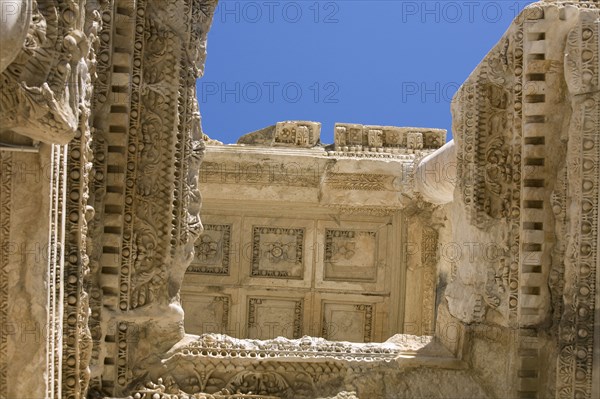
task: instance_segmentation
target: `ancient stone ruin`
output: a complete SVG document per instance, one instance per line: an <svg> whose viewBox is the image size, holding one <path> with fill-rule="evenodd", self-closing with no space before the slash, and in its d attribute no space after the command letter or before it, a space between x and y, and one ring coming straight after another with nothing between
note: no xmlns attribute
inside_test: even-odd
<svg viewBox="0 0 600 399"><path fill-rule="evenodd" d="M195 82L202 75L207 36L217 0L76 0L54 1L16 0L0 22L0 398L274 399L355 398L600 398L600 272L600 191L600 9L597 1L542 1L527 7L462 86L452 103L454 140L447 143L444 130L340 123L335 126L335 144L321 144L319 122L284 121L241 137L236 145L223 145L202 135Z"/></svg>

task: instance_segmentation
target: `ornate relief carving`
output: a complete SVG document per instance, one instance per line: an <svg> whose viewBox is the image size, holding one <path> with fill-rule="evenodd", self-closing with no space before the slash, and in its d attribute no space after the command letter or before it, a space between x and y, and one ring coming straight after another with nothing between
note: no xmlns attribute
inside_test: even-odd
<svg viewBox="0 0 600 399"><path fill-rule="evenodd" d="M244 371L237 374L229 380L225 388L230 392L245 394L252 394L256 393L260 395L276 395L289 396L290 385L281 374L274 372L262 372Z"/></svg>
<svg viewBox="0 0 600 399"><path fill-rule="evenodd" d="M328 341L321 338L303 337L294 341L282 337L266 341L236 339L223 335L205 334L171 351L163 362L164 366L160 372L147 377L159 384L149 384L137 390L141 394L155 392L203 397L199 392L205 392L209 395L233 395L236 391L240 394L271 395L289 399L302 397L313 398L335 389L341 389L339 375L362 374L374 368L393 370L399 355L405 353L410 356L432 342L431 337L418 337L396 336L381 344L364 344ZM265 384L256 384L257 379Z"/></svg>
<svg viewBox="0 0 600 399"><path fill-rule="evenodd" d="M313 147L319 142L320 136L321 124L313 122L278 122L277 124L273 143L277 145L291 145L301 147Z"/></svg>
<svg viewBox="0 0 600 399"><path fill-rule="evenodd" d="M551 290L553 314L553 325L559 325L561 316L563 312L563 303L562 298L565 282L565 258L569 234L567 212L567 196L568 192L567 171L566 165L563 165L556 183L554 191L551 198L551 204L555 219L556 243L552 255L552 268L549 279L549 285Z"/></svg>
<svg viewBox="0 0 600 399"><path fill-rule="evenodd" d="M279 358L304 359L330 358L333 362L337 361L352 360L378 361L389 362L404 350L412 350L409 346L403 347L392 342L381 344L340 342L336 341L328 341L324 338L318 338L305 336L299 339L288 339L280 337L272 340L254 340L250 339L242 340L223 335L213 334L204 334L196 340L177 350L173 357L184 356L204 356L212 358L222 358L241 359L250 358L263 359L275 357Z"/></svg>
<svg viewBox="0 0 600 399"><path fill-rule="evenodd" d="M520 271L521 200L523 128L524 36L523 26L519 24L488 56L478 69L477 76L461 87L453 105L454 128L457 132L458 154L457 176L461 176L458 186L472 225L484 230L499 220L505 220L510 226L504 243L500 244L501 248L506 248L505 255L494 258L493 265L489 265L482 299L487 307L506 313L509 324L514 326L518 324L519 275ZM485 307L480 310L485 314Z"/></svg>
<svg viewBox="0 0 600 399"><path fill-rule="evenodd" d="M424 335L433 335L434 331L435 313L436 286L438 249L438 233L434 228L424 227L422 234L421 247L421 263L423 268L422 283L423 300L422 307L422 317L423 323L421 330Z"/></svg>
<svg viewBox="0 0 600 399"><path fill-rule="evenodd" d="M368 130L367 135L368 145L371 147L381 147L383 146L383 142L384 134L382 130L378 129L370 129L372 130Z"/></svg>
<svg viewBox="0 0 600 399"><path fill-rule="evenodd" d="M420 133L411 132L407 133L407 148L413 150L419 150L423 149L423 134L421 133Z"/></svg>
<svg viewBox="0 0 600 399"><path fill-rule="evenodd" d="M149 224L140 221L133 234L131 254L132 266L130 277L131 287L129 295L130 304L131 308L136 308L158 300L162 286L162 283L166 277L167 273L166 267L161 264L158 255L158 239L154 231Z"/></svg>
<svg viewBox="0 0 600 399"><path fill-rule="evenodd" d="M567 175L569 198L568 206L570 210L568 218L569 230L565 262L564 307L560 323L559 342L559 355L557 363L557 397L562 398L580 397L592 398L593 357L594 345L597 341L592 320L596 302L596 276L598 265L599 220L600 140L598 133L600 129L600 95L597 91L592 94L587 94L597 83L599 30L594 18L588 20L583 18L578 26L570 32L568 40L567 77L570 91L574 94L572 101L573 115L568 135Z"/></svg>
<svg viewBox="0 0 600 399"><path fill-rule="evenodd" d="M230 163L208 162L203 162L200 168L200 183L205 184L234 184L259 185L268 185L316 188L320 187L320 172L317 165L306 167L297 168L281 163L277 164L267 163L235 162Z"/></svg>
<svg viewBox="0 0 600 399"><path fill-rule="evenodd" d="M254 132L249 133L239 138L237 143L242 145L255 146L278 147L290 147L311 148L316 146L320 140L321 123L317 122L303 121L285 121L267 127Z"/></svg>
<svg viewBox="0 0 600 399"><path fill-rule="evenodd" d="M476 114L479 119L477 133L472 126L475 122L469 119L463 123L467 126L465 130L464 145L459 152L458 158L464 161L459 163L457 175L465 177L462 192L465 197L465 201L471 208L471 217L474 224L482 227L489 224L490 218L497 219L509 218L510 186L513 182L513 175L516 166L513 162L511 153L505 143L506 139L502 135L506 129L508 114L507 110L508 104L509 92L502 87L492 84L481 82L476 86L466 87L459 96L466 97L474 109L479 104L487 109ZM469 112L465 118L474 118ZM475 134L479 134L483 138L477 139Z"/></svg>
<svg viewBox="0 0 600 399"><path fill-rule="evenodd" d="M324 183L334 189L343 190L355 190L378 191L385 191L391 184L393 187L393 178L387 175L369 174L355 174L333 173L327 173Z"/></svg>
<svg viewBox="0 0 600 399"><path fill-rule="evenodd" d="M153 377L159 384L149 384L137 390L140 394L161 393L203 396L198 392L205 392L209 395L233 395L237 391L241 395L250 393L249 386L253 387L252 392L258 396L268 394L283 398L316 397L324 387L330 388L332 384L339 385L339 376L351 373L363 373L369 368L380 365L384 367L404 352L413 353L432 341L430 337L419 339L408 339L398 336L382 344L363 344L327 341L321 338L302 337L296 340L281 338L266 341L250 340L239 340L223 335L205 334L169 353L169 357L164 360L165 369L161 372L161 378ZM256 379L264 382L277 380L277 384L254 385Z"/></svg>
<svg viewBox="0 0 600 399"><path fill-rule="evenodd" d="M518 183L509 188L511 201L509 207L510 236L512 237L512 242L507 242L509 257L501 260L502 273L504 277L506 264L508 264L508 311L509 325L518 325L519 270L521 259L520 249L521 225L521 187ZM511 55L515 80L513 88L514 108L512 133L513 137L511 150L512 155L515 180L521 176L523 135L523 72L524 60L523 51L524 31L520 26L513 35L512 42L514 46ZM502 288L498 287L499 293Z"/></svg>
<svg viewBox="0 0 600 399"><path fill-rule="evenodd" d="M535 328L554 320L550 332L558 334L561 353L557 366L557 397L592 397L591 343L594 333L589 325L594 306L594 290L590 288L595 280L597 236L598 169L598 52L597 13L583 9L598 7L594 2L552 2L552 5L534 7L523 13L503 43L493 50L458 96L465 113L458 112L455 121L457 141L460 145L459 174L467 177L460 188L462 198L470 214L472 224L487 232L501 229L498 219L509 223L502 233L506 253L488 266L483 298L488 308L507 315L508 326L518 329L516 348L521 366L513 377L518 395L536 396L542 394L543 381L553 379L553 372L532 367L543 359L544 336ZM571 119L569 130L557 113ZM567 157L563 162L565 143L568 147ZM564 7L576 3L581 9ZM565 36L579 19L580 23ZM510 93L498 87L512 88ZM560 333L554 330L560 322ZM566 49L561 47L566 36ZM586 211L594 215L586 219ZM584 276L579 275L583 263ZM565 80L569 93L565 94Z"/></svg>
<svg viewBox="0 0 600 399"><path fill-rule="evenodd" d="M570 50L565 56L565 76L569 90L573 95L577 95L596 92L600 90L599 77L599 67L597 56L598 55L597 40L595 36L596 28L593 23L588 22L582 28L572 30L567 37L567 45Z"/></svg>
<svg viewBox="0 0 600 399"><path fill-rule="evenodd" d="M231 232L232 224L222 225L208 224L204 226L204 232L195 243L195 257L191 264L188 268L188 272L193 273L213 275L230 275L230 258Z"/></svg>
<svg viewBox="0 0 600 399"><path fill-rule="evenodd" d="M304 274L304 262L303 258L305 229L301 228L259 227L253 226L252 244L251 277L258 277L279 278L294 279L302 279Z"/></svg>
<svg viewBox="0 0 600 399"><path fill-rule="evenodd" d="M29 2L31 15L29 29L23 48L8 67L0 74L0 131L13 131L39 141L50 143L65 144L73 138L79 125L81 112L86 112L85 97L91 89L88 54L91 46L80 22L85 20L81 14L85 8L85 1L70 0L60 4L43 2L39 7L37 1ZM18 10L23 13L28 10Z"/></svg>
<svg viewBox="0 0 600 399"><path fill-rule="evenodd" d="M132 378L131 373L121 367L115 374L103 371L102 364L117 364L118 360L129 362L129 343L126 338L117 342L105 325L122 325L120 312L128 312L154 305L166 306L176 303L180 276L193 258L194 242L203 229L199 219L200 195L198 188L198 171L204 148L194 82L202 73L205 54L205 40L216 4L213 0L196 1L176 0L160 5L144 1L135 2L116 0L104 2L97 8L103 24L98 34L98 78L94 93L95 158L94 163L93 202L98 212L91 229L96 250L90 261L95 274L92 283L92 328L94 332L94 387L111 395L119 394ZM179 330L177 323L170 322L172 329Z"/></svg>
<svg viewBox="0 0 600 399"><path fill-rule="evenodd" d="M12 182L12 155L9 153L0 152L0 322L2 326L7 326L8 320L8 286L9 286L7 269L9 262L8 256L9 252L7 247L10 242L10 225ZM7 376L8 361L7 348L7 339L4 335L6 330L1 330L0 345L0 397L7 398L7 389L8 385Z"/></svg>
<svg viewBox="0 0 600 399"><path fill-rule="evenodd" d="M385 216L390 216L400 211L400 208L388 207L355 207L349 206L329 205L329 207L335 209L340 213L344 215L366 215L378 217Z"/></svg>
<svg viewBox="0 0 600 399"><path fill-rule="evenodd" d="M388 152L393 149L402 149L420 150L424 148L433 149L441 147L446 142L446 131L441 129L406 128L387 126L373 126L341 123L337 123L335 127L334 140L335 138L335 151L344 152L372 152L381 153Z"/></svg>
<svg viewBox="0 0 600 399"><path fill-rule="evenodd" d="M232 393L236 391L225 388L214 394L201 393L189 394L179 388L179 387L170 377L166 383L162 378L158 378L158 383L148 382L145 387L138 389L136 393L132 396L135 399L153 399L157 398L166 399L178 399L182 398L197 399L282 399L278 396L267 396L260 394L256 395L252 394ZM251 374L252 381L261 381L260 386L264 385L261 372L258 377L249 372L246 377ZM207 382L203 383L206 387ZM232 381L231 385L235 385ZM244 385L249 387L249 384ZM191 380L197 380L193 378Z"/></svg>
<svg viewBox="0 0 600 399"><path fill-rule="evenodd" d="M423 154L415 154L414 151L403 148L397 148L393 147L391 148L384 148L381 152L345 151L327 151L327 155L330 157L341 158L364 158L387 159L399 159L408 162L412 162L417 156ZM433 151L427 151L428 153Z"/></svg>

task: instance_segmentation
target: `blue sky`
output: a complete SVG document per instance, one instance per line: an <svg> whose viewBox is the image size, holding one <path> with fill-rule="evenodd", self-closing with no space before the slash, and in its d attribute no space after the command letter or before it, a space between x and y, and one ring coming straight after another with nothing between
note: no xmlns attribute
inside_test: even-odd
<svg viewBox="0 0 600 399"><path fill-rule="evenodd" d="M284 120L309 120L322 122L321 141L332 144L334 122L343 122L384 125L447 128L451 137L450 101L455 91L504 33L513 19L530 1L412 1L396 0L280 1L220 0L208 40L208 55L204 77L198 81L198 96L205 134L227 143L235 143L241 135Z"/></svg>

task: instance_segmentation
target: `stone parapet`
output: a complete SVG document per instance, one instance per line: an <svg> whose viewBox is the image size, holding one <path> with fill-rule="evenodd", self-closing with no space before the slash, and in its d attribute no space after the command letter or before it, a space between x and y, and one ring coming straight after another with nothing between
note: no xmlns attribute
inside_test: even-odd
<svg viewBox="0 0 600 399"><path fill-rule="evenodd" d="M366 125L342 123L335 124L335 150L343 152L370 152L385 153L394 152L402 149L416 151L424 149L436 149L442 146L446 141L446 130L440 129Z"/></svg>

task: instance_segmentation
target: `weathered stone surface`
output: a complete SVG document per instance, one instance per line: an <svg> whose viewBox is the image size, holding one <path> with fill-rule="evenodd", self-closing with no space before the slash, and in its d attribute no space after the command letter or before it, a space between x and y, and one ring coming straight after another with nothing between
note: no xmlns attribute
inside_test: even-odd
<svg viewBox="0 0 600 399"><path fill-rule="evenodd" d="M92 394L122 394L140 368L139 362L156 351L165 351L183 336L181 307L177 304L178 287L193 251L193 242L202 229L199 217L200 199L197 178L203 147L194 81L203 71L206 36L217 1L174 0L167 2L109 0L111 1L70 1L56 2L3 2L1 28L3 37L0 88L0 154L2 158L0 290L1 295L0 398L85 398L91 380Z"/></svg>
<svg viewBox="0 0 600 399"><path fill-rule="evenodd" d="M417 221L417 212L408 217L402 213L414 192L410 171L417 157L433 152L429 149L388 158L357 159L321 148L266 148L259 144L209 147L201 169L200 180L204 190L203 222L206 230L197 242L195 257L185 277L182 293L186 331L195 334L222 332L240 338L274 338L280 335L292 338L309 335L359 342L382 341L399 332L414 334L433 333L434 316L435 256L436 236L423 226L429 222L425 216ZM284 122L276 126L296 126L305 122ZM405 270L400 259L409 258L409 266Z"/></svg>
<svg viewBox="0 0 600 399"><path fill-rule="evenodd" d="M287 121L285 122L279 122L275 125L261 129L255 132L249 133L239 138L238 144L243 145L259 145L266 146L310 148L318 144L320 139L321 124L317 122L303 121Z"/></svg>
<svg viewBox="0 0 600 399"><path fill-rule="evenodd" d="M95 137L94 179L90 185L90 198L96 211L90 227L90 237L94 247L90 257L91 274L90 283L92 317L90 323L94 332L92 358L92 388L99 393L125 396L155 364L158 354L163 353L183 337L183 314L179 301L179 290L183 275L193 256L194 244L202 230L199 213L201 202L197 176L204 151L195 83L203 71L207 35L217 1L172 0L165 4L157 2L103 4L102 15L111 23L103 26L101 46L110 57L98 64L98 73L107 78L95 93L94 116Z"/></svg>
<svg viewBox="0 0 600 399"><path fill-rule="evenodd" d="M459 179L453 202L446 207L452 232L449 238L463 249L472 243L479 244L452 264L444 294L451 314L465 323L481 323L485 326L499 326L499 339L477 340L472 354L476 367L494 389L505 384L513 396L548 397L592 397L600 376L593 371L592 339L597 338L587 318L598 305L589 286L597 283L598 257L595 250L598 240L598 163L597 91L598 51L597 10L595 2L541 2L528 7L515 21L500 42L483 61L460 89L453 103L453 123L457 153ZM496 374L485 369L491 358L489 353L502 350L511 366L504 371L505 380L500 379L502 364L490 363ZM503 339L508 339L503 350L497 345ZM556 367L542 367L549 359Z"/></svg>
<svg viewBox="0 0 600 399"><path fill-rule="evenodd" d="M8 65L12 63L19 53L27 35L31 17L32 0L22 0L9 3L5 3L2 10L3 16L0 22L0 35L3 39L2 47L0 47L0 73L4 71Z"/></svg>
<svg viewBox="0 0 600 399"><path fill-rule="evenodd" d="M421 159L414 172L415 180L415 190L422 194L425 201L435 204L444 204L450 202L454 199L454 192L458 177L456 173L457 165L456 150L454 140L451 140L436 152Z"/></svg>
<svg viewBox="0 0 600 399"><path fill-rule="evenodd" d="M31 397L45 397L46 348L47 297L38 293L46 291L46 279L48 239L48 220L47 213L50 188L37 172L48 166L42 164L44 157L36 153L16 153L0 152L0 180L2 187L0 198L0 238L2 245L0 264L2 271L0 282L2 309L1 313L2 337L0 358L0 396L4 398ZM28 384L15 384L11 381L26 380ZM48 156L49 146L45 146L43 154Z"/></svg>
<svg viewBox="0 0 600 399"><path fill-rule="evenodd" d="M405 127L361 125L357 124L337 123L335 127L335 150L346 152L359 152L363 151L370 152L396 152L393 150L405 149L415 151L423 149L436 149L441 147L446 141L446 131L442 129L436 129Z"/></svg>
<svg viewBox="0 0 600 399"><path fill-rule="evenodd" d="M58 2L15 1L27 15L2 15L0 70L0 398L81 398L85 397L186 398L401 398L432 397L599 398L600 392L599 224L600 146L599 12L597 1L545 1L529 5L460 89L453 103L454 143L443 148L444 130L337 124L333 146L320 146L317 122L287 121L245 137L238 146L210 145L206 162L200 167L205 147L194 84L203 71L207 35L216 1L68 1ZM224 324L238 321L246 327L285 321L290 328L273 333L243 332L248 341L224 335L186 335L180 295L187 312L189 330L203 326L199 319ZM336 342L322 324L346 325L338 339L381 341L399 331L384 343ZM233 246L251 243L248 259L234 260ZM200 186L206 200L204 235L200 217ZM320 324L314 338L303 336L313 320ZM187 269L192 289L179 291Z"/></svg>

